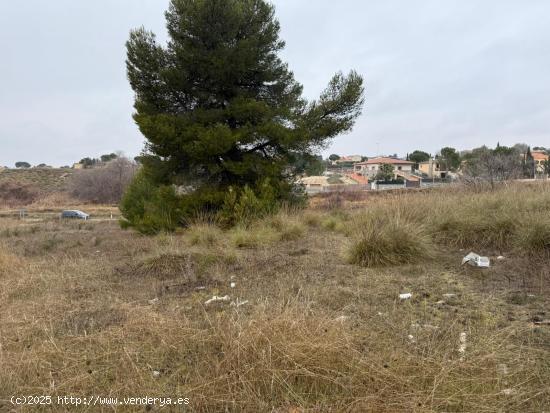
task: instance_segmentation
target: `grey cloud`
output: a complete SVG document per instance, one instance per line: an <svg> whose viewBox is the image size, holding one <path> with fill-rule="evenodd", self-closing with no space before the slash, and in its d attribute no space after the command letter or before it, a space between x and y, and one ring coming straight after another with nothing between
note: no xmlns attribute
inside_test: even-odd
<svg viewBox="0 0 550 413"><path fill-rule="evenodd" d="M550 84L550 29L546 21L550 11L550 3L544 0L521 2L513 0L458 0L316 1L276 0L275 5L287 46L283 54L310 99L317 96L335 71L355 69L364 75L367 88L367 100L364 112L352 133L336 139L327 152L374 154L379 141L381 152L404 154L418 148L433 152L447 144L461 149L483 144L511 144L517 141L549 146ZM124 45L130 29L143 25L165 39L163 14L169 0L100 0L93 2L27 0L23 2L0 2L0 80L0 164L12 164L19 159L39 163L68 164L84 156L119 150L135 156L144 142L132 120L132 93L126 81L124 62Z"/></svg>

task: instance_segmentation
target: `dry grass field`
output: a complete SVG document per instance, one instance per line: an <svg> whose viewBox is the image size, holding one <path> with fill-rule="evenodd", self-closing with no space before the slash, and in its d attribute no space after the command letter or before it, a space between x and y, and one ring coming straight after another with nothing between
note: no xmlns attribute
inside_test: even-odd
<svg viewBox="0 0 550 413"><path fill-rule="evenodd" d="M15 183L19 185L31 185L44 192L52 192L62 190L65 186L68 179L75 171L71 169L47 168L33 168L29 169L6 169L0 170L0 185L6 183Z"/></svg>
<svg viewBox="0 0 550 413"><path fill-rule="evenodd" d="M189 397L190 405L183 411L212 412L550 412L550 326L543 323L550 318L550 185L512 186L491 192L455 189L385 194L349 200L338 196L314 199L306 211L285 211L245 227L223 230L204 217L179 233L147 237L121 230L109 207L89 207L93 220L61 222L53 210L30 209L29 218L20 221L7 212L0 214L0 411L117 411L182 411L182 407L139 406L11 406L11 395L134 397ZM492 267L484 270L461 265L461 258L471 251L490 256ZM227 296L229 301L205 303L214 296ZM399 294L412 293L410 300L401 300Z"/></svg>

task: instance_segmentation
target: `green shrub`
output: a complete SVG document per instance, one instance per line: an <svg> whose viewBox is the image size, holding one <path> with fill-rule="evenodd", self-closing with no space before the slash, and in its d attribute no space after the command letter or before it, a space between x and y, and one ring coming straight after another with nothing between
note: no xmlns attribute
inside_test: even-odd
<svg viewBox="0 0 550 413"><path fill-rule="evenodd" d="M251 188L247 186L240 190L235 188L230 188L224 200L223 206L219 213L220 220L225 224L231 226L237 224L248 225L254 220L276 212L279 207L274 189L271 186L268 181L264 181L259 187L256 192Z"/></svg>
<svg viewBox="0 0 550 413"><path fill-rule="evenodd" d="M121 227L126 228L131 227L143 233L152 234L162 231L173 231L181 223L182 217L182 212L180 206L180 199L176 194L174 187L170 186L155 186L143 172L140 171L129 186L121 202L120 208L124 218L121 222Z"/></svg>

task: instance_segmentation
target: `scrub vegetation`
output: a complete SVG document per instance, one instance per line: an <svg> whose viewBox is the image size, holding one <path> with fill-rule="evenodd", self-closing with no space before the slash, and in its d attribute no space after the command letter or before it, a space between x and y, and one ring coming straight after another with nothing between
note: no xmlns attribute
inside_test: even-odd
<svg viewBox="0 0 550 413"><path fill-rule="evenodd" d="M0 214L0 410L10 410L8 395L27 394L127 397L136 395L190 397L190 412L394 412L398 411L447 412L547 411L550 405L550 326L544 324L549 317L550 259L549 255L550 185L534 185L513 185L490 191L459 187L426 191L355 195L338 194L311 199L308 209L282 209L278 213L228 228L207 216L198 217L184 229L148 237L119 227L116 209L101 206L87 207L93 218L88 222L64 221L43 209L30 209L27 219L20 220L6 212ZM460 265L462 257L471 250L491 258L491 268L482 270ZM230 300L205 304L209 299L228 295ZM412 293L411 299L401 300L399 294ZM112 407L101 406L94 411L113 411ZM121 407L117 411L136 411L136 407ZM35 411L27 405L19 411ZM70 411L89 411L82 407Z"/></svg>

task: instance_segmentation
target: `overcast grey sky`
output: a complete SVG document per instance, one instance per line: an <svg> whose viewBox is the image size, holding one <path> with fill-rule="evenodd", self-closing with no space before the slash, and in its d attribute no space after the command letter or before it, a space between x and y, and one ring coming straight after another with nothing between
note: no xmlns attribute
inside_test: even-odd
<svg viewBox="0 0 550 413"><path fill-rule="evenodd" d="M550 2L546 0L324 0L275 0L278 15L287 46L283 54L310 99L316 97L336 71L355 69L364 76L367 88L364 112L352 133L337 138L326 153L356 154L395 153L403 155L415 149L422 149L433 153L445 145L464 149L485 144L525 142L531 145L550 146ZM143 145L143 139L132 120L132 93L126 80L124 44L131 29L142 25L156 32L160 39L166 39L163 15L169 0L97 0L90 2L70 0L0 0L0 165L12 165L16 160L57 165L69 164L84 157L120 150L132 156L138 154Z"/></svg>

